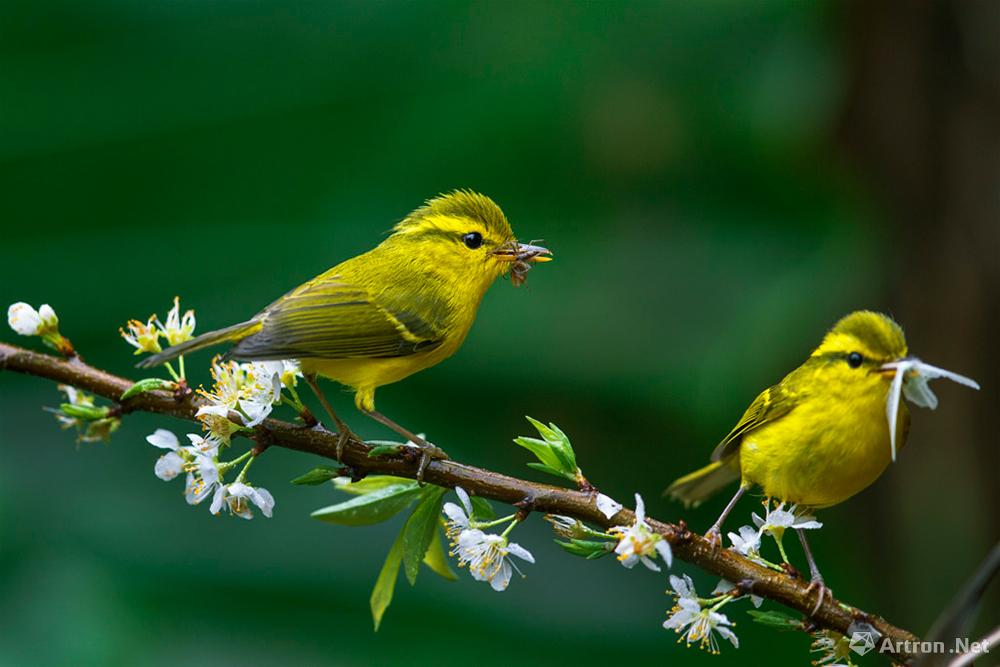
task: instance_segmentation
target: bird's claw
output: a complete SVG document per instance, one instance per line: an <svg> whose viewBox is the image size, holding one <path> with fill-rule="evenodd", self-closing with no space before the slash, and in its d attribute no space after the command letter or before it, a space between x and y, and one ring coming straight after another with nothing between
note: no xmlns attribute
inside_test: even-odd
<svg viewBox="0 0 1000 667"><path fill-rule="evenodd" d="M705 539L710 543L715 551L718 551L722 545L722 538L720 530L716 526L712 526L704 535Z"/></svg>
<svg viewBox="0 0 1000 667"><path fill-rule="evenodd" d="M353 434L346 430L342 429L338 434L336 446L336 456L337 460L342 462L343 449L348 440L352 438Z"/></svg>
<svg viewBox="0 0 1000 667"><path fill-rule="evenodd" d="M432 460L448 460L449 456L443 450L428 442L425 441L418 445L421 450L421 454L416 473L416 480L420 486L424 485L423 479L425 470Z"/></svg>
<svg viewBox="0 0 1000 667"><path fill-rule="evenodd" d="M814 590L817 591L817 600L815 605L811 612L811 616L815 616L818 612L825 598L829 598L832 602L834 598L832 590L826 586L822 578L816 579L815 577L806 588L805 593L807 598Z"/></svg>

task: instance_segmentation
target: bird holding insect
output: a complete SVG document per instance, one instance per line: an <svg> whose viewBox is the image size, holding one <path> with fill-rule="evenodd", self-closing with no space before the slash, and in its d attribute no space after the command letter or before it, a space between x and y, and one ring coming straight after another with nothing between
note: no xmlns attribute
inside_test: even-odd
<svg viewBox="0 0 1000 667"><path fill-rule="evenodd" d="M440 362L457 352L472 325L485 292L497 278L509 272L515 285L523 282L530 266L551 260L551 251L539 246L518 243L503 212L489 197L470 191L457 191L432 199L406 216L376 248L343 262L287 293L245 322L204 334L146 359L139 366L155 366L192 351L225 342L234 344L226 355L237 360L298 359L307 381L339 430L338 458L351 431L332 409L316 382L317 375L328 378L354 389L356 408L423 448L418 474L419 478L431 458L446 458L445 453L375 410L375 390Z"/></svg>
<svg viewBox="0 0 1000 667"><path fill-rule="evenodd" d="M828 507L844 501L875 482L905 443L909 427L909 414L900 394L919 406L934 408L938 403L926 382L940 376L977 389L975 381L910 358L903 330L889 316L869 311L856 311L839 320L805 362L776 385L761 393L711 455L712 463L673 482L665 493L694 506L737 479L741 486L706 535L719 541L722 524L741 496L751 487L760 487L767 498L791 503L804 510ZM819 589L819 604L827 590L801 530L797 530L810 566L813 584Z"/></svg>

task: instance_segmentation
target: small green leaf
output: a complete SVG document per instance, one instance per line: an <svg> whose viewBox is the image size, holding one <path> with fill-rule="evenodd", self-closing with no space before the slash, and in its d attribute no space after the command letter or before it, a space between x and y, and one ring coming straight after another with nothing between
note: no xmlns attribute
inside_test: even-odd
<svg viewBox="0 0 1000 667"><path fill-rule="evenodd" d="M457 575L451 568L444 545L445 539L443 524L439 519L438 525L439 527L436 537L432 538L430 545L424 557L423 562L427 567L440 576L448 580L454 581L458 579Z"/></svg>
<svg viewBox="0 0 1000 667"><path fill-rule="evenodd" d="M419 485L411 479L387 475L370 475L360 480L352 482L350 478L346 477L338 477L333 480L334 484L338 490L357 495L362 495L391 486L400 485L406 485L414 487Z"/></svg>
<svg viewBox="0 0 1000 667"><path fill-rule="evenodd" d="M401 531L396 538L387 556L373 589L370 599L370 605L375 631L378 631L383 615L391 603L397 578L403 555L403 531Z"/></svg>
<svg viewBox="0 0 1000 667"><path fill-rule="evenodd" d="M314 511L311 516L320 520L336 524L352 526L368 525L387 520L408 506L418 494L420 488L413 482L409 484L400 484L388 486L340 503Z"/></svg>
<svg viewBox="0 0 1000 667"><path fill-rule="evenodd" d="M529 450L535 455L539 462L527 464L532 468L576 482L580 472L576 464L575 454L570 443L568 436L553 424L546 425L530 417L526 417L531 424L535 427L542 439L527 437L519 437L514 440L516 444Z"/></svg>
<svg viewBox="0 0 1000 667"><path fill-rule="evenodd" d="M339 474L338 469L326 466L319 466L305 474L292 480L291 483L298 485L317 485L322 484L338 476Z"/></svg>
<svg viewBox="0 0 1000 667"><path fill-rule="evenodd" d="M403 556L404 570L409 583L413 585L419 572L419 566L424 559L435 533L435 529L438 525L444 495L447 489L434 486L426 486L422 493L420 501L414 509L403 530Z"/></svg>
<svg viewBox="0 0 1000 667"><path fill-rule="evenodd" d="M749 610L748 613L754 621L763 625L784 629L800 629L803 625L802 621L778 611L765 611Z"/></svg>
<svg viewBox="0 0 1000 667"><path fill-rule="evenodd" d="M477 519L488 521L496 518L496 512L488 500L479 496L472 496L470 499L474 514Z"/></svg>
<svg viewBox="0 0 1000 667"><path fill-rule="evenodd" d="M560 467L565 470L571 471L575 473L577 470L575 455L567 435L552 422L547 426L529 416L525 418L535 426L539 433L550 446L562 465Z"/></svg>
<svg viewBox="0 0 1000 667"><path fill-rule="evenodd" d="M373 458L383 456L394 456L398 455L404 446L399 444L394 443L392 444L376 445L369 450L366 457Z"/></svg>
<svg viewBox="0 0 1000 667"><path fill-rule="evenodd" d="M544 472L548 474L572 480L575 480L575 475L568 474L544 464L536 462L528 462L526 465L530 468Z"/></svg>
<svg viewBox="0 0 1000 667"><path fill-rule="evenodd" d="M109 412L109 408L105 406L99 407L62 403L59 409L67 416L90 421L94 421L106 418Z"/></svg>
<svg viewBox="0 0 1000 667"><path fill-rule="evenodd" d="M567 542L555 540L556 543L566 551L571 554L589 559L596 559L607 555L613 551L615 547L613 543L605 541L598 541L575 539L571 539Z"/></svg>
<svg viewBox="0 0 1000 667"><path fill-rule="evenodd" d="M156 390L173 390L177 388L177 384L175 382L161 378L146 378L138 381L123 393L119 399L123 401L138 394Z"/></svg>

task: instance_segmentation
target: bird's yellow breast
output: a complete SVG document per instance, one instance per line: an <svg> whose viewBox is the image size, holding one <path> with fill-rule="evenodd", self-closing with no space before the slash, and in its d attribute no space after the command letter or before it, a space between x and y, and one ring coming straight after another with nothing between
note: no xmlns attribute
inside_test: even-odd
<svg viewBox="0 0 1000 667"><path fill-rule="evenodd" d="M805 396L787 415L764 425L745 436L738 451L743 483L760 485L766 496L808 507L817 508L838 504L872 484L886 468L891 459L888 424L886 418L886 400L888 383L875 374L863 379L856 378L850 383L831 382L829 378L816 378L815 386L823 387L823 391ZM897 441L902 444L905 440L908 413L903 405L898 425Z"/></svg>
<svg viewBox="0 0 1000 667"><path fill-rule="evenodd" d="M356 407L362 411L375 410L374 398L375 388L397 382L415 373L435 365L453 355L463 343L475 319L477 302L470 307L457 309L455 320L441 344L435 348L403 356L379 358L351 358L337 359L309 358L299 360L304 373L316 373L354 389Z"/></svg>

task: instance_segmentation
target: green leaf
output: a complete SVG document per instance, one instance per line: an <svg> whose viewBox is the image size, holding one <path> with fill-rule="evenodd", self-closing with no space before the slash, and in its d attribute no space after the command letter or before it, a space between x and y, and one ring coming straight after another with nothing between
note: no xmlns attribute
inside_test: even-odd
<svg viewBox="0 0 1000 667"><path fill-rule="evenodd" d="M177 388L177 384L175 382L161 378L146 378L138 381L123 393L119 399L123 401L138 394L156 390L173 390Z"/></svg>
<svg viewBox="0 0 1000 667"><path fill-rule="evenodd" d="M406 478L387 475L370 475L360 480L352 482L350 478L346 477L339 477L334 479L334 484L338 490L357 495L362 495L391 486L398 485L407 485L415 488L419 485L413 480Z"/></svg>
<svg viewBox="0 0 1000 667"><path fill-rule="evenodd" d="M109 408L105 406L101 407L78 405L63 402L60 406L60 410L67 416L90 421L94 421L106 418L109 412Z"/></svg>
<svg viewBox="0 0 1000 667"><path fill-rule="evenodd" d="M377 579L370 598L370 605L375 631L378 631L383 615L391 603L397 578L403 555L403 531L401 531L392 545Z"/></svg>
<svg viewBox="0 0 1000 667"><path fill-rule="evenodd" d="M439 519L438 523L439 529L435 538L432 538L431 542L424 557L423 562L427 567L440 576L448 580L454 581L458 579L457 575L452 569L449 562L447 552L444 547L445 538L443 524Z"/></svg>
<svg viewBox="0 0 1000 667"><path fill-rule="evenodd" d="M531 468L537 470L556 476L563 477L572 480L576 480L575 475L568 474L544 464L536 462L528 462L526 465Z"/></svg>
<svg viewBox="0 0 1000 667"><path fill-rule="evenodd" d="M556 543L566 551L571 554L588 559L596 559L607 555L612 552L615 547L613 543L605 541L582 540L573 538L566 542L555 540Z"/></svg>
<svg viewBox="0 0 1000 667"><path fill-rule="evenodd" d="M383 456L393 456L398 455L404 446L402 445L393 443L391 444L378 445L371 448L367 453L367 457L372 458Z"/></svg>
<svg viewBox="0 0 1000 667"><path fill-rule="evenodd" d="M532 423L546 442L549 443L553 451L561 463L561 468L569 471L575 474L578 468L576 463L575 454L567 435L552 422L547 426L529 416L527 416L528 421Z"/></svg>
<svg viewBox="0 0 1000 667"><path fill-rule="evenodd" d="M749 610L748 613L754 621L763 625L784 629L800 629L803 625L802 621L778 611L767 611Z"/></svg>
<svg viewBox="0 0 1000 667"><path fill-rule="evenodd" d="M305 474L292 480L291 483L298 485L317 485L322 484L338 476L339 474L338 469L326 466L319 466Z"/></svg>
<svg viewBox="0 0 1000 667"><path fill-rule="evenodd" d="M487 521L495 519L497 516L495 511L491 504L487 499L477 496L471 496L470 499L474 514L477 519Z"/></svg>
<svg viewBox="0 0 1000 667"><path fill-rule="evenodd" d="M426 486L422 492L420 501L414 509L403 530L403 556L404 570L407 578L411 585L415 584L421 562L423 561L439 524L439 518L443 501L443 497L447 489L434 486Z"/></svg>
<svg viewBox="0 0 1000 667"><path fill-rule="evenodd" d="M540 463L528 463L530 467L551 474L575 481L579 473L574 453L568 437L554 424L546 425L528 416L528 421L535 427L542 439L527 437L519 437L514 440L516 444L529 450L535 455Z"/></svg>
<svg viewBox="0 0 1000 667"><path fill-rule="evenodd" d="M356 526L372 524L387 520L408 506L418 494L420 488L413 482L408 484L391 485L331 506L314 511L311 516L320 520L341 525Z"/></svg>

